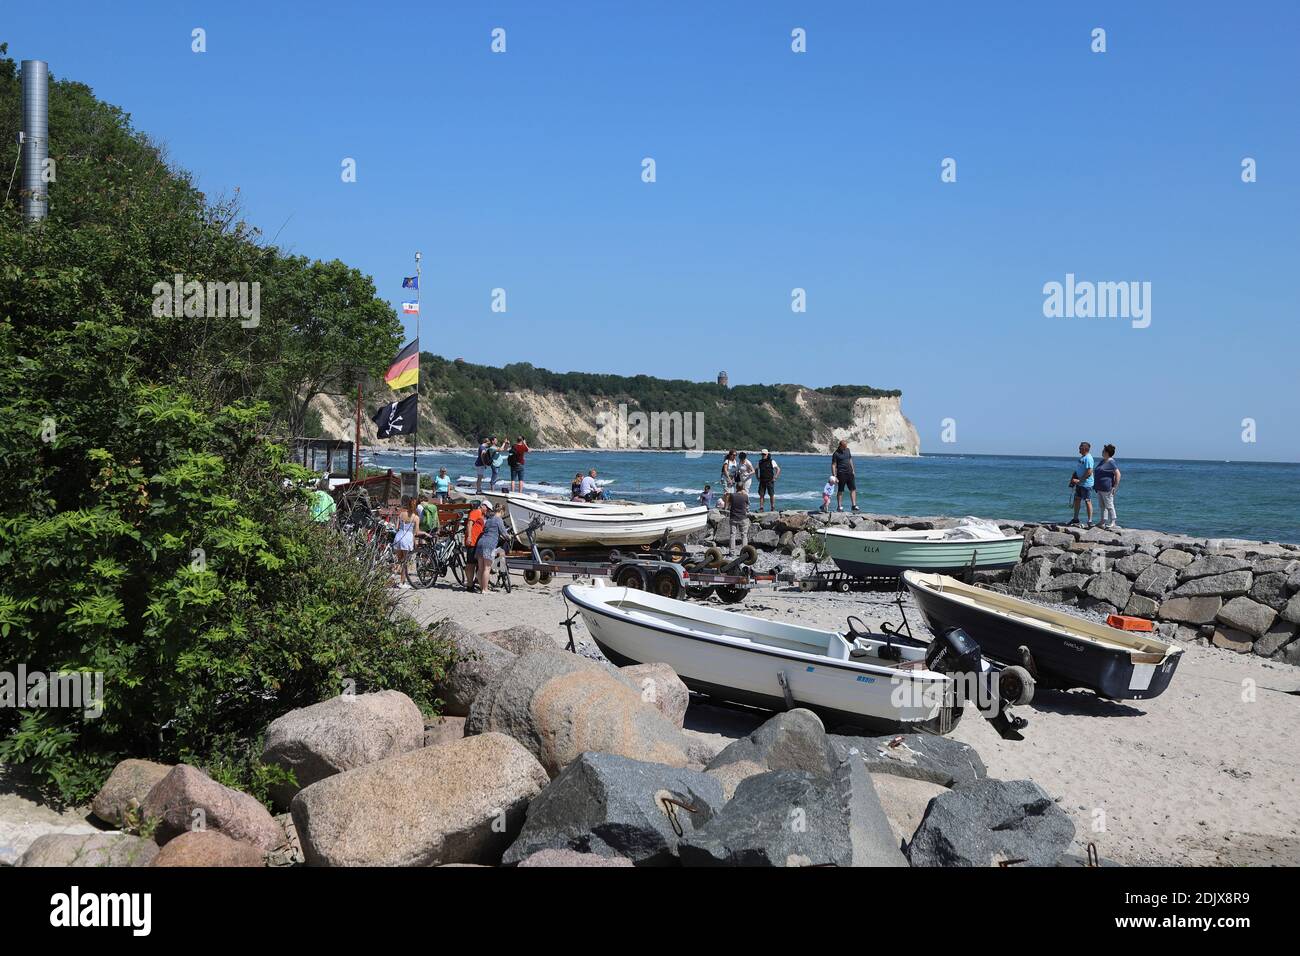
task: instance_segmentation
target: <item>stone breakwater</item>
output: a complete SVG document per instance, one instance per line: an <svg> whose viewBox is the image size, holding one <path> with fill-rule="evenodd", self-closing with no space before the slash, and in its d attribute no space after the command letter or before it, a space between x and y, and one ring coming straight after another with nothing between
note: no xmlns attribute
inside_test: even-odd
<svg viewBox="0 0 1300 956"><path fill-rule="evenodd" d="M1153 620L1164 638L1187 644L1208 644L1300 666L1300 545L1222 538L1206 539L1146 530L1085 528L1002 520L996 522L1007 533L1025 536L1021 562L1010 570L977 572L975 581L996 590L1040 601L1072 606L1098 614L1121 613ZM838 512L828 514L785 511L751 514L749 542L761 551L794 557L809 544L818 529L830 525L868 531L940 529L956 525L959 519ZM727 545L729 519L715 511L699 543ZM771 566L772 558L764 557L762 566Z"/></svg>

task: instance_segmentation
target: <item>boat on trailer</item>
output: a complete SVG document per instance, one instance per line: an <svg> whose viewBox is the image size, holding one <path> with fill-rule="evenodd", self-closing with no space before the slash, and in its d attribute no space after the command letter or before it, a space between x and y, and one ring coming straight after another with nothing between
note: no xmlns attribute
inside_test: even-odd
<svg viewBox="0 0 1300 956"><path fill-rule="evenodd" d="M630 588L568 585L562 593L577 606L591 636L608 659L619 666L657 662L669 664L690 690L720 699L775 710L805 707L819 714L830 728L849 725L887 732L901 729L946 734L957 724L967 698L959 693L956 677L966 672L995 677L972 643L942 640L927 644L900 641L899 635L873 635L850 620L846 633L779 622L665 598L650 592ZM1026 702L1033 691L1029 681L1027 693L1022 686L1006 704Z"/></svg>
<svg viewBox="0 0 1300 956"><path fill-rule="evenodd" d="M574 507L574 502L553 502L511 494L505 496L504 507L513 531L518 535L532 534L532 541L541 546L598 547L622 547L679 541L706 528L708 509L701 507L690 508L680 503L675 508L663 505L631 506Z"/></svg>
<svg viewBox="0 0 1300 956"><path fill-rule="evenodd" d="M819 531L825 542L827 554L841 571L855 577L896 577L908 569L945 573L956 573L969 570L990 570L1011 568L1019 561L1023 547L1023 535L1005 535L996 526L981 525L962 525L949 529L884 531L861 531L844 528L826 528Z"/></svg>
<svg viewBox="0 0 1300 956"><path fill-rule="evenodd" d="M1039 686L1061 689L1087 688L1104 697L1117 700L1150 699L1160 695L1168 686L1184 651L1178 645L1160 640L1152 633L1114 628L992 590L966 584L942 574L907 571L902 577L931 630L938 635L951 628L961 628L973 638L989 658L1027 668Z"/></svg>

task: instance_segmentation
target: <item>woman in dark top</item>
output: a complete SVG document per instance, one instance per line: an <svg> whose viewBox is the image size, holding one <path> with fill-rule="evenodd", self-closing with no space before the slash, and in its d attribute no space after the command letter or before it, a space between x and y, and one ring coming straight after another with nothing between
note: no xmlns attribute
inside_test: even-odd
<svg viewBox="0 0 1300 956"><path fill-rule="evenodd" d="M856 498L856 479L853 457L846 440L841 439L832 455L832 470L837 480L837 510L843 511L843 494L846 489L850 492L851 509L854 513L859 511Z"/></svg>
<svg viewBox="0 0 1300 956"><path fill-rule="evenodd" d="M1117 516L1114 504L1114 497L1121 479L1121 473L1114 459L1116 449L1113 444L1108 444L1103 447L1102 460L1094 469L1094 489L1098 495L1101 505L1100 523L1101 528L1117 528Z"/></svg>

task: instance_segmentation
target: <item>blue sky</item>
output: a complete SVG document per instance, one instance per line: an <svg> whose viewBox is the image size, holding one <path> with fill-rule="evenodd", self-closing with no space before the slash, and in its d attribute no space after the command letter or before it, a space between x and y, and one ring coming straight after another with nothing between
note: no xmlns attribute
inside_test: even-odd
<svg viewBox="0 0 1300 956"><path fill-rule="evenodd" d="M239 191L248 219L295 253L343 260L368 272L396 307L416 248L425 253L423 348L477 362L706 379L726 368L733 382L851 383L900 388L926 451L1069 454L1080 439L1115 442L1126 456L1300 461L1300 391L1296 383L1300 224L1299 6L1293 3L761 3L165 3L25 5L4 0L0 32L14 58L46 58L56 76L80 79L126 111L214 196ZM1151 327L1135 330L1126 319L1045 318L1042 287L1069 274L1095 281L1150 281ZM791 313L791 289L807 289L807 313ZM192 28L206 29L208 52L191 53ZM1241 182L1242 158L1258 161L1258 182ZM957 183L939 181L944 157L957 160ZM808 53L790 51L793 28L806 29ZM956 419L956 444L939 441L943 418ZM344 157L357 160L357 183L340 181ZM490 311L492 289L506 289L507 313ZM506 29L506 54L489 50L494 27ZM1106 29L1107 52L1090 52L1093 28ZM657 182L641 182L642 158L655 158ZM1244 418L1255 420L1256 442L1241 441Z"/></svg>

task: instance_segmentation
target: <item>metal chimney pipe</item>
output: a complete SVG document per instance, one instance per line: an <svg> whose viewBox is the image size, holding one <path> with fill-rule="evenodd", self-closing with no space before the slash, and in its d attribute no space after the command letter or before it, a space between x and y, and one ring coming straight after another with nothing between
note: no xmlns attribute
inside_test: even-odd
<svg viewBox="0 0 1300 956"><path fill-rule="evenodd" d="M24 123L24 137L22 146L23 186L23 210L27 221L37 221L45 218L48 212L48 186L43 177L45 162L48 157L48 63L40 60L23 60L22 65L22 76Z"/></svg>

